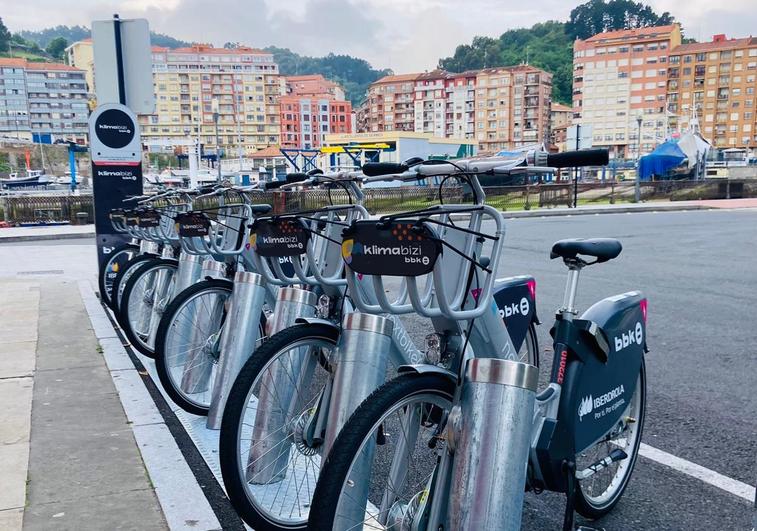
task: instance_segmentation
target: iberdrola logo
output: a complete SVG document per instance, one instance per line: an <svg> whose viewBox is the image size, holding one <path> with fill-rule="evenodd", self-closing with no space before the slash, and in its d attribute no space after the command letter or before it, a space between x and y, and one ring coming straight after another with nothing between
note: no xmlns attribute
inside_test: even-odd
<svg viewBox="0 0 757 531"><path fill-rule="evenodd" d="M342 256L345 263L350 264L352 260L352 255L354 244L354 239L348 239L343 241L341 248Z"/></svg>
<svg viewBox="0 0 757 531"><path fill-rule="evenodd" d="M257 239L257 235L256 233L252 233L249 238L249 247L250 247L256 250L257 249L256 244Z"/></svg>

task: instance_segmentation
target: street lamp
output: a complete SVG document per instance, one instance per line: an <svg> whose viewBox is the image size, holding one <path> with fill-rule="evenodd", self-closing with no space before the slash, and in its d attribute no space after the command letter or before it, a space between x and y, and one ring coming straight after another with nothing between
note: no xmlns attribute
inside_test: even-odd
<svg viewBox="0 0 757 531"><path fill-rule="evenodd" d="M220 146L218 126L219 118L219 103L217 98L214 98L211 103L213 115L213 120L215 128L216 159L217 167L217 182L220 184L222 180L221 168L220 153Z"/></svg>
<svg viewBox="0 0 757 531"><path fill-rule="evenodd" d="M640 202L640 168L641 146L641 136L642 116L638 115L636 119L637 125L638 142L637 145L636 175L635 184L635 202L638 203Z"/></svg>

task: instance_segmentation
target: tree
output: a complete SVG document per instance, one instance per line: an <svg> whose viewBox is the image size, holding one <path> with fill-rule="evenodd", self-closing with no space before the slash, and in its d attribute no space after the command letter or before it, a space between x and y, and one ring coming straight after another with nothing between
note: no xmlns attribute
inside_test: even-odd
<svg viewBox="0 0 757 531"><path fill-rule="evenodd" d="M46 52L53 58L58 59L63 59L64 54L65 50L68 46L68 42L65 38L61 37L56 37L48 44L46 48Z"/></svg>
<svg viewBox="0 0 757 531"><path fill-rule="evenodd" d="M0 17L0 52L4 53L8 52L11 35L10 33Z"/></svg>
<svg viewBox="0 0 757 531"><path fill-rule="evenodd" d="M571 11L566 27L568 34L577 39L584 39L606 31L637 28L670 24L674 23L674 18L668 11L659 15L650 7L642 3L631 0L592 0L578 6Z"/></svg>

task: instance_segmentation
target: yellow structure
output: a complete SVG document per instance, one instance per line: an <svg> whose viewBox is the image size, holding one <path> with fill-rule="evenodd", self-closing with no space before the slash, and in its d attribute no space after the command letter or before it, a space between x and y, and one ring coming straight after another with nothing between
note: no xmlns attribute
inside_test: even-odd
<svg viewBox="0 0 757 531"><path fill-rule="evenodd" d="M90 94L90 100L94 101L95 96L94 75L94 60L92 39L88 38L74 43L69 46L65 49L65 60L68 65L84 71L86 80L88 93Z"/></svg>
<svg viewBox="0 0 757 531"><path fill-rule="evenodd" d="M337 148L359 148L368 153L374 150L380 152L380 162L401 162L413 157L420 157L425 159L432 156L441 157L466 157L475 155L478 142L474 139L437 137L430 133L395 131L343 134L330 134L325 137L323 152L339 156ZM348 159L344 157L339 161L349 163Z"/></svg>

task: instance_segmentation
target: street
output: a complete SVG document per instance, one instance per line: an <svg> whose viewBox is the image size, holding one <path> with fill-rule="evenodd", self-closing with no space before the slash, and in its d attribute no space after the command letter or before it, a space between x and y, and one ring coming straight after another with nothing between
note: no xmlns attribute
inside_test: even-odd
<svg viewBox="0 0 757 531"><path fill-rule="evenodd" d="M743 210L624 214L513 219L507 221L506 254L499 275L533 274L537 281L537 311L543 323L538 335L542 352L542 382L548 377L552 359L548 333L554 311L562 300L566 270L561 261L548 259L552 242L569 237L615 237L622 241L624 250L616 260L583 269L576 304L581 312L602 298L631 290L641 290L648 298L647 412L643 440L648 446L752 487L756 480L754 439L757 404L752 392L757 385L757 352L752 338L757 317L755 290L757 283L757 209ZM751 502L682 472L678 466L641 457L623 499L608 517L589 526L611 529L750 529L753 510ZM0 245L0 277L34 278L34 274L81 278L94 274L93 238L60 242L32 242ZM528 493L524 515L524 529L559 529L562 524L564 496ZM411 331L414 338L422 338L428 331L419 319Z"/></svg>

